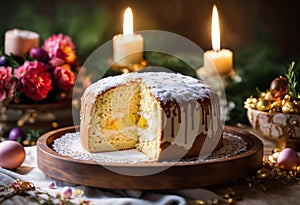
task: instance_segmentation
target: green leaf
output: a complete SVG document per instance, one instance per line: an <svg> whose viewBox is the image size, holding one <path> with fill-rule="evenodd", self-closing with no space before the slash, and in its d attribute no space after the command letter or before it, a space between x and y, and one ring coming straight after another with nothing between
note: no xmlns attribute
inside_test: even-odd
<svg viewBox="0 0 300 205"><path fill-rule="evenodd" d="M22 138L20 137L18 137L16 141L21 144L22 142Z"/></svg>
<svg viewBox="0 0 300 205"><path fill-rule="evenodd" d="M20 57L13 54L7 55L8 54L4 54L4 55L8 60L10 63L11 67L16 68L20 66L24 63L24 60Z"/></svg>
<svg viewBox="0 0 300 205"><path fill-rule="evenodd" d="M286 75L287 79L288 79L289 93L290 94L292 99L295 100L298 98L298 93L300 92L299 90L299 86L298 82L300 75L300 69L295 66L295 62L293 61L288 67L288 71Z"/></svg>
<svg viewBox="0 0 300 205"><path fill-rule="evenodd" d="M262 91L257 87L256 88L256 89L258 96L261 96Z"/></svg>
<svg viewBox="0 0 300 205"><path fill-rule="evenodd" d="M30 129L32 130L28 130L26 137L27 140L30 141L37 141L38 139L41 135L42 130L40 129Z"/></svg>

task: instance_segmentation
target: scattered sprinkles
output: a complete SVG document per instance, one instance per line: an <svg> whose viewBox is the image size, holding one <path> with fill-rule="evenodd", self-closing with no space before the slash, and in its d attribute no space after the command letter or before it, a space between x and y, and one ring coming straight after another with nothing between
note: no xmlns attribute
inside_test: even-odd
<svg viewBox="0 0 300 205"><path fill-rule="evenodd" d="M30 200L38 204L42 204L65 205L86 205L90 204L90 200L85 200L82 198L84 193L82 190L77 189L73 195L71 187L64 187L61 192L57 191L56 195L54 196L36 186L30 181L22 181L18 179L10 185L6 186L0 185L0 204L4 203L6 200L10 199L15 196L21 196ZM53 189L50 186L49 189Z"/></svg>
<svg viewBox="0 0 300 205"><path fill-rule="evenodd" d="M54 189L55 187L55 182L51 181L53 182L49 182L48 185L49 190L50 189Z"/></svg>
<svg viewBox="0 0 300 205"><path fill-rule="evenodd" d="M299 183L300 185L300 167L299 163L297 163L297 165L291 169L286 169L286 167L281 166L281 164L277 162L278 156L282 151L281 149L277 148L275 148L272 152L272 154L267 157L264 158L262 166L257 172L254 176L245 179L249 182L249 186L250 188L252 183L258 183L262 185L263 188L266 183L269 183L273 181L279 181L283 183L283 184L287 184L288 182L293 183ZM298 162L299 162L299 157L298 158Z"/></svg>
<svg viewBox="0 0 300 205"><path fill-rule="evenodd" d="M249 188L249 191L258 185L261 189L261 190L265 192L269 190L273 187L277 187L279 185L300 184L300 166L298 162L298 167L288 170L282 167L277 163L278 155L283 151L279 148L275 148L269 156L264 157L263 162L261 167L254 175L232 182L232 185L236 184L243 185ZM235 204L243 199L243 196L237 193L229 186L224 194L222 194L222 198L213 198L209 200L205 200L199 199L193 201L192 204L195 205L218 205L231 204ZM297 161L299 162L299 156Z"/></svg>
<svg viewBox="0 0 300 205"><path fill-rule="evenodd" d="M66 186L60 192L58 189L55 196L50 195L47 191L44 191L37 187L30 181L22 181L18 179L10 185L6 186L0 185L0 204L17 195L27 198L34 202L41 204L61 204L72 205L76 204L83 205L87 205L92 202L88 200L84 200L84 192L77 188L74 192L71 187ZM232 182L232 185L237 184L244 184L251 190L255 185L259 185L263 191L269 190L273 185L278 187L278 182L284 185L296 183L300 184L300 164L294 169L290 170L283 169L277 162L278 156L282 151L282 150L276 147L269 156L264 157L263 163L261 167L254 175ZM214 198L207 200L203 200L200 198L191 202L194 205L208 205L235 204L243 199L242 195L235 191L229 186L221 196L220 198ZM232 142L231 146L235 146L240 143L237 137L239 136L230 136L230 138L237 138ZM228 140L228 133L225 133L224 142L224 147L228 146L229 141ZM50 182L47 188L52 189L52 186L55 186L54 182ZM68 135L74 136L78 135L78 133L69 133ZM76 199L76 203L73 201ZM243 144L246 145L245 141Z"/></svg>

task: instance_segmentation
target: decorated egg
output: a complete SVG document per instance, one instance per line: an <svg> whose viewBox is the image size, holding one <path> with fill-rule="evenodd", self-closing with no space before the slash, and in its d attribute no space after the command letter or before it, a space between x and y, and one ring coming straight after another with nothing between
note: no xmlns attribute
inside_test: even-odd
<svg viewBox="0 0 300 205"><path fill-rule="evenodd" d="M8 138L10 140L16 141L18 140L22 141L24 140L26 136L22 130L21 128L15 127L17 128L12 128L9 133Z"/></svg>
<svg viewBox="0 0 300 205"><path fill-rule="evenodd" d="M280 76L272 81L270 85L270 92L273 98L278 99L283 98L286 93L287 95L289 89L287 79L284 77Z"/></svg>
<svg viewBox="0 0 300 205"><path fill-rule="evenodd" d="M297 167L299 162L298 161L298 156L296 152L293 149L289 148L284 148L286 149L282 150L278 156L277 161L278 166L283 169L286 170L295 170Z"/></svg>
<svg viewBox="0 0 300 205"><path fill-rule="evenodd" d="M47 52L42 48L38 47L33 47L35 48L31 48L29 52L30 57L34 58L32 59L37 59L42 61L43 62L47 62L49 61L49 57Z"/></svg>
<svg viewBox="0 0 300 205"><path fill-rule="evenodd" d="M3 56L1 56L0 59L0 66L9 66L10 64L10 63L7 57Z"/></svg>
<svg viewBox="0 0 300 205"><path fill-rule="evenodd" d="M71 187L67 186L65 186L64 188L63 186L62 193L63 197L66 199L70 199L72 196L72 191Z"/></svg>
<svg viewBox="0 0 300 205"><path fill-rule="evenodd" d="M8 169L15 169L21 166L22 163L24 162L26 154L23 146L21 145L17 142L8 140L9 141L4 141L0 143L0 167Z"/></svg>

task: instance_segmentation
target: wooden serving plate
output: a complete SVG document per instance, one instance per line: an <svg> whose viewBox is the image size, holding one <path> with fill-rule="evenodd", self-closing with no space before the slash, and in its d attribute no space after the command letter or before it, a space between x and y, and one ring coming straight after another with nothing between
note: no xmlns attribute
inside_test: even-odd
<svg viewBox="0 0 300 205"><path fill-rule="evenodd" d="M77 184L102 188L151 190L174 189L195 188L225 183L245 177L254 174L260 167L262 163L263 153L263 144L258 138L251 134L238 128L225 126L225 132L234 134L243 138L248 144L246 152L230 157L217 159L212 161L198 162L193 163L187 162L177 163L168 168L169 164L159 163L135 163L131 164L125 163L97 163L91 160L79 160L64 156L59 154L52 149L53 141L66 133L75 132L75 127L68 127L49 132L40 137L37 143L37 160L39 169L47 175L56 179ZM166 169L151 175L143 176L136 176L124 175L110 170L115 167L123 171L122 173L138 172L146 169L155 172L164 168Z"/></svg>

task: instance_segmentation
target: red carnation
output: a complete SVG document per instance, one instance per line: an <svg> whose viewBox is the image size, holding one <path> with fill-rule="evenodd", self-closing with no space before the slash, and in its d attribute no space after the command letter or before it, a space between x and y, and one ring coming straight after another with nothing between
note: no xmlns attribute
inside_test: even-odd
<svg viewBox="0 0 300 205"><path fill-rule="evenodd" d="M12 72L12 68L10 67L6 67L0 66L0 102L6 101L8 102L12 100L14 94L15 82L13 79Z"/></svg>
<svg viewBox="0 0 300 205"><path fill-rule="evenodd" d="M65 91L69 91L73 89L75 82L75 77L73 72L69 69L68 69L61 67L56 67L53 73L54 77L54 83L57 88L62 90Z"/></svg>
<svg viewBox="0 0 300 205"><path fill-rule="evenodd" d="M48 93L52 88L51 86L52 80L50 75L47 71L47 67L43 63L36 61L26 61L24 64L16 69L14 74L18 80L18 91L25 94L26 95L30 98L34 100L42 100L46 98Z"/></svg>

